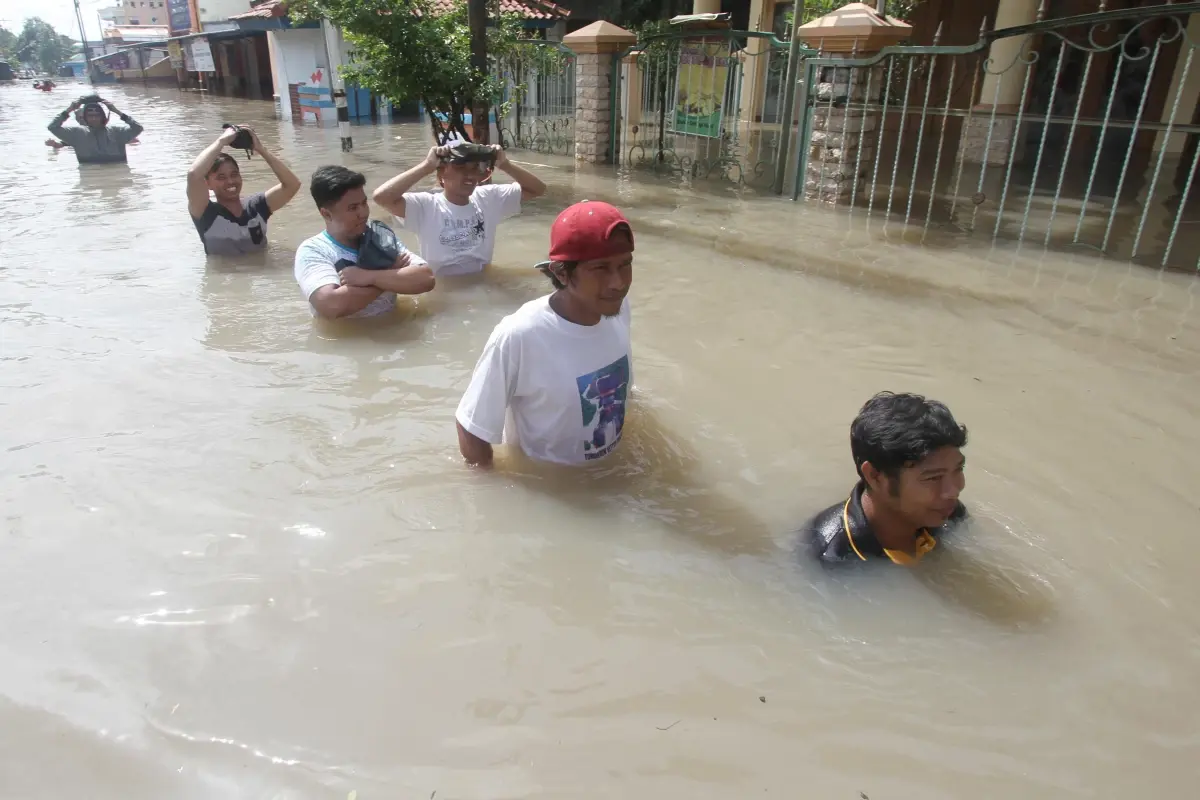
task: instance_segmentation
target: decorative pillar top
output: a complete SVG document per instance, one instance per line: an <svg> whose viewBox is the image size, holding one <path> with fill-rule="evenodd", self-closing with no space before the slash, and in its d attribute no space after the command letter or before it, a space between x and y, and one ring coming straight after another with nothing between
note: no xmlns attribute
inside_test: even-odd
<svg viewBox="0 0 1200 800"><path fill-rule="evenodd" d="M800 27L800 39L807 44L824 52L865 54L877 52L888 46L897 44L911 36L912 28L908 23L891 16L880 16L876 10L861 1L846 5Z"/></svg>
<svg viewBox="0 0 1200 800"><path fill-rule="evenodd" d="M562 43L577 54L617 53L637 43L637 36L633 33L607 21L600 20L563 37Z"/></svg>

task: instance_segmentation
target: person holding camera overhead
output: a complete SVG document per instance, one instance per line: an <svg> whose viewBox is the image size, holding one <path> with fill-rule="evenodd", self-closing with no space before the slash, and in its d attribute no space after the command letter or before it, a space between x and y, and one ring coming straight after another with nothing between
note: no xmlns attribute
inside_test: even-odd
<svg viewBox="0 0 1200 800"><path fill-rule="evenodd" d="M239 255L265 250L267 242L267 224L271 215L289 202L302 186L299 178L277 157L265 149L255 133L246 126L227 126L221 136L198 155L187 173L188 208L207 255ZM242 197L242 178L237 160L223 151L226 146L260 154L280 182L266 191Z"/></svg>

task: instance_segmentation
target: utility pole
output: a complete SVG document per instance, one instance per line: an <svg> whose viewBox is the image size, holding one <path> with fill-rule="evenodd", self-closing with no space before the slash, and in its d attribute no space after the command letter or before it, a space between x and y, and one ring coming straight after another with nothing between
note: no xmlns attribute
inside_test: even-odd
<svg viewBox="0 0 1200 800"><path fill-rule="evenodd" d="M93 64L88 45L87 38L82 16L79 0L74 0L74 5L75 13L81 36L81 46L84 57L89 79L93 86L96 82L96 78Z"/></svg>
<svg viewBox="0 0 1200 800"><path fill-rule="evenodd" d="M472 71L478 75L487 76L489 68L487 54L486 32L487 24L487 0L467 0L471 56L470 63ZM472 96L471 101L472 127L472 138L476 143L485 144L489 143L490 133L490 104L487 97Z"/></svg>
<svg viewBox="0 0 1200 800"><path fill-rule="evenodd" d="M342 49L337 30L327 18L323 18L321 22L326 51L329 77L331 82L333 98L335 103L342 150L344 152L352 152L353 143L350 131L347 101L343 77L341 73L342 59Z"/></svg>

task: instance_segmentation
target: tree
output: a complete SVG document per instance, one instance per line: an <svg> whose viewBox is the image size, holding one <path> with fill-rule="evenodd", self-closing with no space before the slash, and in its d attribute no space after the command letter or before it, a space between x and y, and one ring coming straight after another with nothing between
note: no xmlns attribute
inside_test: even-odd
<svg viewBox="0 0 1200 800"><path fill-rule="evenodd" d="M692 0L619 0L611 17L604 16L621 27L634 31L649 23L666 20L678 15L688 14L692 12L693 4Z"/></svg>
<svg viewBox="0 0 1200 800"><path fill-rule="evenodd" d="M343 78L397 102L412 98L419 99L427 112L435 136L440 143L454 133L469 141L473 139L464 124L464 114L478 102L486 109L499 98L502 86L497 74L472 67L467 5L460 1L448 12L437 7L432 0L297 0L289 5L289 14L299 19L317 20L325 17L341 28L354 53L351 63L342 68ZM488 18L487 51L492 61L511 56L519 40L528 37L516 15L500 15L494 5Z"/></svg>
<svg viewBox="0 0 1200 800"><path fill-rule="evenodd" d="M17 35L0 25L0 60L12 62L17 61L16 51Z"/></svg>
<svg viewBox="0 0 1200 800"><path fill-rule="evenodd" d="M74 40L69 37L61 35L49 24L36 16L25 20L21 33L17 36L14 48L16 57L23 63L35 64L44 73L55 74L60 66L74 54L75 48Z"/></svg>

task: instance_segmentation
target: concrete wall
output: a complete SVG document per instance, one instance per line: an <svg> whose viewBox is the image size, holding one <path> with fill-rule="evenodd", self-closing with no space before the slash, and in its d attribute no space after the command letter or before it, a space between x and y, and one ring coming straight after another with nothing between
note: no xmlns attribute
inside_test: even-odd
<svg viewBox="0 0 1200 800"><path fill-rule="evenodd" d="M331 84L323 37L320 29L292 29L269 32L272 42L272 70L277 94L280 98L280 112L282 119L294 121L295 111L289 99L289 87L297 84L300 97L300 114L303 121L336 122L336 110L332 105ZM314 81L314 75L320 70L319 81Z"/></svg>
<svg viewBox="0 0 1200 800"><path fill-rule="evenodd" d="M232 15L244 13L250 10L250 0L197 0L201 23L224 22Z"/></svg>
<svg viewBox="0 0 1200 800"><path fill-rule="evenodd" d="M147 61L147 68L144 75L140 69L135 69L116 71L112 73L119 82L132 83L139 82L143 80L152 80L160 82L172 81L176 80L176 73L170 65L169 58L156 55L152 57L148 56Z"/></svg>

